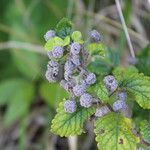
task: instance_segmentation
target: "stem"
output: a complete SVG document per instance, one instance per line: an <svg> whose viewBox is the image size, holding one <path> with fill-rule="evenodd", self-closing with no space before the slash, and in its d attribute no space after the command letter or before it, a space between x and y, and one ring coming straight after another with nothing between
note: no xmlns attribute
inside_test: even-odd
<svg viewBox="0 0 150 150"><path fill-rule="evenodd" d="M18 49L23 50L21 49L34 52L39 53L43 55L47 54L45 53L43 47L42 46L29 43L16 41L9 41L7 42L1 42L0 45L0 50L11 49Z"/></svg>
<svg viewBox="0 0 150 150"><path fill-rule="evenodd" d="M69 148L71 150L77 150L77 136L70 136L69 138L68 136L68 140Z"/></svg>
<svg viewBox="0 0 150 150"><path fill-rule="evenodd" d="M126 36L127 41L130 51L132 57L135 58L135 55L131 41L128 31L127 26L125 22L125 21L122 11L121 7L120 2L119 0L115 0L117 8L119 15L123 28L124 31Z"/></svg>

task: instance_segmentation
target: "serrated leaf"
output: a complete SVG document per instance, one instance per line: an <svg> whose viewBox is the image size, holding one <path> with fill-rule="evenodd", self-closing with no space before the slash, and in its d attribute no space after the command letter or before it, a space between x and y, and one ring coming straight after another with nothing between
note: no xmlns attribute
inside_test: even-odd
<svg viewBox="0 0 150 150"><path fill-rule="evenodd" d="M82 35L80 31L74 31L71 36L72 40L75 42L77 42L81 40L82 39Z"/></svg>
<svg viewBox="0 0 150 150"><path fill-rule="evenodd" d="M120 114L117 114L113 112L103 117L98 119L95 123L95 128L96 140L98 143L98 148L101 150L136 150L136 145L139 141L139 138L134 135L131 130L132 128L131 120L127 118L126 118Z"/></svg>
<svg viewBox="0 0 150 150"><path fill-rule="evenodd" d="M140 127L140 132L143 138L146 142L150 143L150 122L149 122L145 120L146 121L141 122Z"/></svg>
<svg viewBox="0 0 150 150"><path fill-rule="evenodd" d="M65 112L64 109L63 104L64 106L64 102L61 102L59 105L58 110L57 108L57 113L55 117L52 122L51 129L52 132L61 136L65 136L66 137L74 135L80 135L83 131L83 126L85 121L95 112L95 108L91 107L92 108L86 108L79 106L78 105L77 111L71 114Z"/></svg>
<svg viewBox="0 0 150 150"><path fill-rule="evenodd" d="M65 18L61 19L59 23L57 25L55 29L56 32L58 36L62 38L63 40L67 35L68 37L71 33L72 27L72 23L69 19Z"/></svg>
<svg viewBox="0 0 150 150"><path fill-rule="evenodd" d="M92 93L93 93L104 103L108 103L109 101L109 95L108 91L102 81L100 82L99 82L91 87L91 88L87 90Z"/></svg>
<svg viewBox="0 0 150 150"><path fill-rule="evenodd" d="M52 50L54 46L63 46L64 42L62 38L61 40L61 38L56 36L56 37L50 39L46 42L45 47L44 45L45 50L50 51Z"/></svg>
<svg viewBox="0 0 150 150"><path fill-rule="evenodd" d="M147 46L147 47L141 50L140 51L137 55L138 61L136 65L136 66L139 70L140 72L144 73L144 74L149 76L150 74L150 45Z"/></svg>
<svg viewBox="0 0 150 150"><path fill-rule="evenodd" d="M128 93L129 91L129 95L132 95L137 103L143 108L146 109L150 109L150 78L146 76L142 75L144 74L137 73L137 71L135 70L130 69L128 70L123 69L125 70L120 70L120 73L119 71L116 73L115 74L116 79L119 81L119 87L122 89L127 91Z"/></svg>
<svg viewBox="0 0 150 150"><path fill-rule="evenodd" d="M50 106L54 108L55 107L55 103L56 104L62 100L62 99L67 98L68 95L65 90L60 87L59 84L51 84L47 82L43 82L40 86L40 94L44 101Z"/></svg>
<svg viewBox="0 0 150 150"><path fill-rule="evenodd" d="M88 45L87 48L90 54L93 55L99 55L104 57L105 56L105 52L106 48L104 44L96 43L92 43Z"/></svg>

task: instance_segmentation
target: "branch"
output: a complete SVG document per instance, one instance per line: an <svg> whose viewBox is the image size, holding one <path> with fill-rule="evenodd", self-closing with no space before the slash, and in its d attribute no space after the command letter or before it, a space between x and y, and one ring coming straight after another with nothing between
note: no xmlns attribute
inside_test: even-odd
<svg viewBox="0 0 150 150"><path fill-rule="evenodd" d="M46 55L46 54L42 46L29 43L25 42L13 41L9 41L7 42L1 42L0 45L0 50L13 49L21 49L34 52L42 54L42 55Z"/></svg>

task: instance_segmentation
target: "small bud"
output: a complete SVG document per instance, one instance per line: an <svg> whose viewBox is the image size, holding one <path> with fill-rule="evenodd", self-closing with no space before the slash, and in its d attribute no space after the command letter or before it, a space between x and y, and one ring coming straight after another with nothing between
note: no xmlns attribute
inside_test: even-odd
<svg viewBox="0 0 150 150"><path fill-rule="evenodd" d="M67 61L66 62L64 66L64 70L67 72L72 71L75 69L75 65L69 60Z"/></svg>
<svg viewBox="0 0 150 150"><path fill-rule="evenodd" d="M63 49L61 46L55 46L52 51L52 56L55 58L61 58L63 55L64 50Z"/></svg>
<svg viewBox="0 0 150 150"><path fill-rule="evenodd" d="M71 58L72 63L75 65L76 65L76 67L80 65L80 63L81 65L80 60L78 55L73 55Z"/></svg>
<svg viewBox="0 0 150 150"><path fill-rule="evenodd" d="M109 112L110 112L110 111L107 106L102 106L101 108L97 108L96 111L95 116L97 117L101 117L105 115Z"/></svg>
<svg viewBox="0 0 150 150"><path fill-rule="evenodd" d="M122 109L126 109L127 107L126 103L124 102L126 101L118 100L115 102L114 102L113 106L113 110L116 111L118 111Z"/></svg>
<svg viewBox="0 0 150 150"><path fill-rule="evenodd" d="M58 62L54 61L55 60L50 60L48 63L48 67L52 67L52 68L56 67L59 68L59 66Z"/></svg>
<svg viewBox="0 0 150 150"><path fill-rule="evenodd" d="M72 71L65 71L64 74L64 79L68 81L70 78L71 80Z"/></svg>
<svg viewBox="0 0 150 150"><path fill-rule="evenodd" d="M73 92L75 96L80 96L85 93L86 89L85 85L75 85L77 86L73 87Z"/></svg>
<svg viewBox="0 0 150 150"><path fill-rule="evenodd" d="M49 51L47 53L48 58L51 59L52 59L53 55L52 57L52 53L53 52Z"/></svg>
<svg viewBox="0 0 150 150"><path fill-rule="evenodd" d="M81 94L80 101L80 105L84 107L89 108L92 104L92 96L90 94L86 93L85 92L82 96Z"/></svg>
<svg viewBox="0 0 150 150"><path fill-rule="evenodd" d="M77 107L76 104L75 100L66 100L64 104L64 108L65 112L72 113L74 113L75 112Z"/></svg>
<svg viewBox="0 0 150 150"><path fill-rule="evenodd" d="M110 93L114 92L117 88L118 87L118 83L116 79L113 77L115 76L109 75L105 77L104 80L105 85L107 89Z"/></svg>
<svg viewBox="0 0 150 150"><path fill-rule="evenodd" d="M56 82L57 80L57 79L56 75L51 71L53 70L48 69L46 72L45 76L48 81L51 82Z"/></svg>
<svg viewBox="0 0 150 150"><path fill-rule="evenodd" d="M117 99L120 100L125 101L127 97L127 93L125 92L118 92Z"/></svg>
<svg viewBox="0 0 150 150"><path fill-rule="evenodd" d="M96 77L94 73L89 73L86 78L85 81L86 83L90 85L95 83L96 81Z"/></svg>
<svg viewBox="0 0 150 150"><path fill-rule="evenodd" d="M99 32L96 30L92 30L89 34L89 35L95 42L99 42L101 39Z"/></svg>
<svg viewBox="0 0 150 150"><path fill-rule="evenodd" d="M50 30L47 32L46 33L44 36L45 41L47 41L51 38L55 37L55 31L51 30Z"/></svg>
<svg viewBox="0 0 150 150"><path fill-rule="evenodd" d="M76 43L72 43L71 46L71 53L74 55L76 55L80 53L81 45L80 44L75 42Z"/></svg>

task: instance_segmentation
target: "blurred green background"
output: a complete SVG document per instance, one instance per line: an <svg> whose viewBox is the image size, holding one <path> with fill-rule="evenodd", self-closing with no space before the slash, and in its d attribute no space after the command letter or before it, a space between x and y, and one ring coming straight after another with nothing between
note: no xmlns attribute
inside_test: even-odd
<svg viewBox="0 0 150 150"><path fill-rule="evenodd" d="M102 75L110 73L115 66L121 65L126 66L134 63L130 56L129 50L126 41L125 37L115 4L115 1L111 0L0 0L0 150L64 150L70 149L66 138L60 138L50 133L50 123L55 114L58 102L68 95L56 84L49 84L45 78L45 73L48 59L43 48L45 42L43 36L48 29L53 29L59 20L64 17L68 17L74 22L74 28L83 32L85 39L87 38L87 33L90 29L95 28L102 34L103 41L108 47L110 51L110 62L99 61L98 63L92 65L97 66L98 70ZM146 46L149 44L150 36L150 4L148 0L122 0L123 13L128 27L133 46L139 60L136 65L138 69L146 75L150 75L150 48ZM78 138L84 139L79 144L78 149L82 149L86 150L91 149L96 149L96 145L94 142L94 137L89 128L89 133Z"/></svg>

